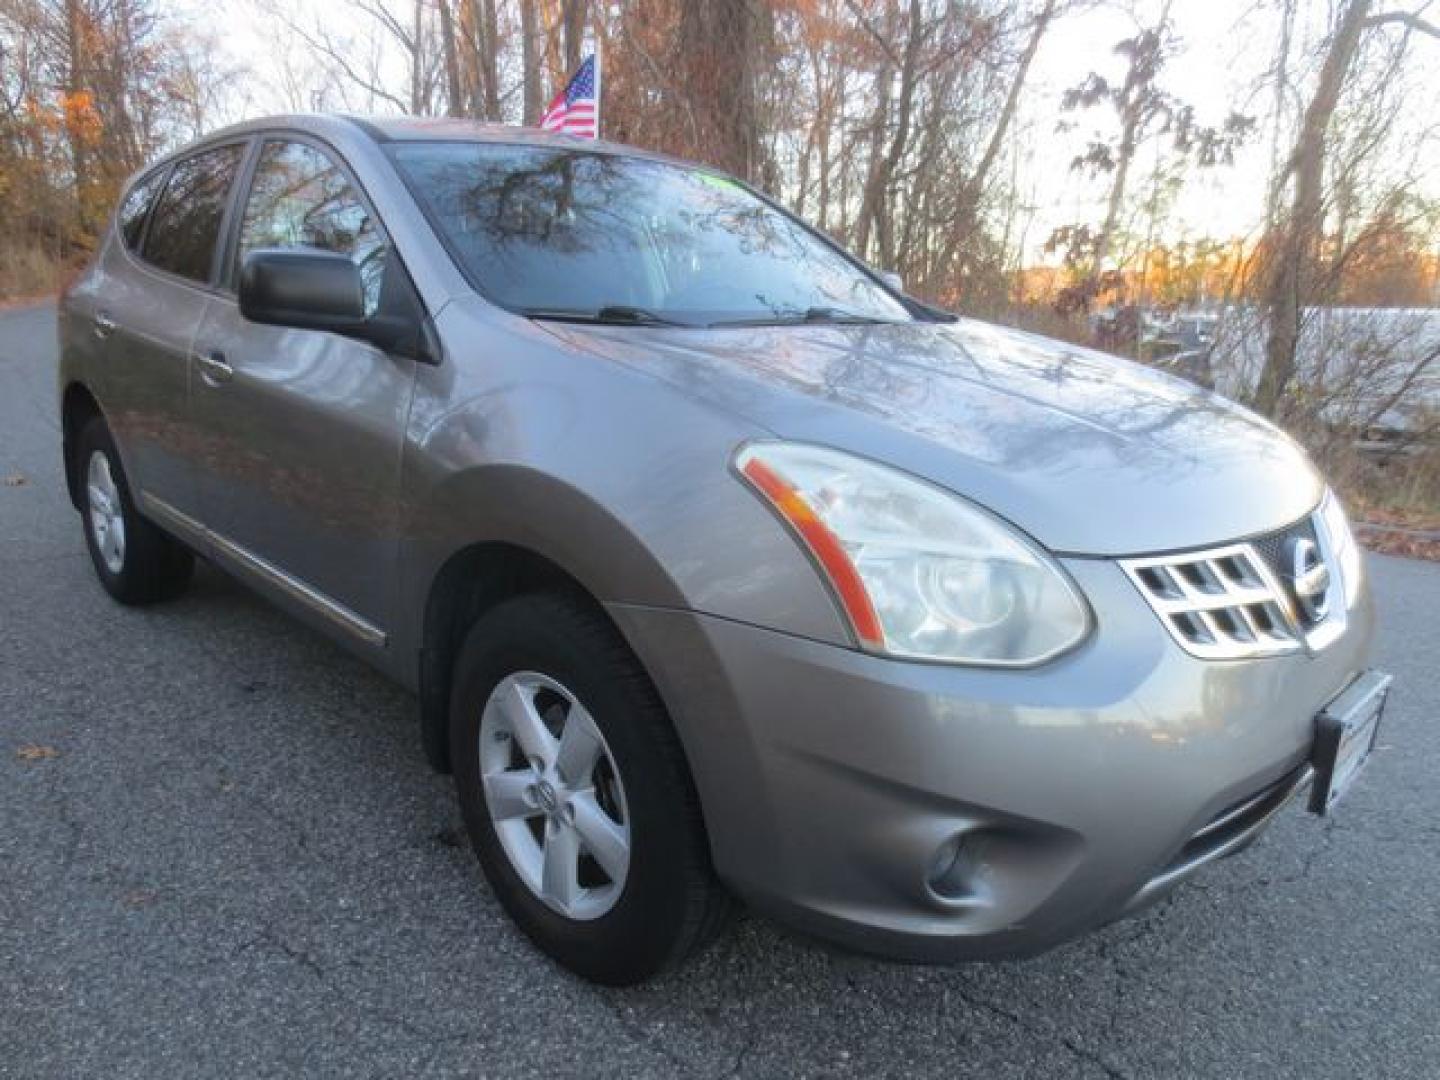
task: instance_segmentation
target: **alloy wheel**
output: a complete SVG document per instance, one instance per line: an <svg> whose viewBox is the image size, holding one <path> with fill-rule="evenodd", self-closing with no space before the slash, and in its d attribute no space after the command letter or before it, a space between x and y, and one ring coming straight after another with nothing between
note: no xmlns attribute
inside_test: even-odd
<svg viewBox="0 0 1440 1080"><path fill-rule="evenodd" d="M622 895L630 865L631 835L624 788L614 757L592 716L572 692L547 675L529 671L512 673L498 683L484 706L479 733L480 774L487 806L506 857L522 882L552 910L573 920L593 920L607 913Z"/></svg>
<svg viewBox="0 0 1440 1080"><path fill-rule="evenodd" d="M119 574L124 566L126 538L122 504L108 456L99 449L91 454L87 468L87 494L89 510L89 524L96 547L105 566L112 574Z"/></svg>

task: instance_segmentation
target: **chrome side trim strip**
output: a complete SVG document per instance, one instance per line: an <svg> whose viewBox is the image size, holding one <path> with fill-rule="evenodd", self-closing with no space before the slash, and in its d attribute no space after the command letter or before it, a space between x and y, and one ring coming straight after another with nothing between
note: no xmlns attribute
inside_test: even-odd
<svg viewBox="0 0 1440 1080"><path fill-rule="evenodd" d="M150 493L142 491L141 498L146 510L167 525L200 541L207 542L220 554L249 572L257 576L357 638L372 646L384 647L388 640L385 632L353 611L252 551L212 530Z"/></svg>
<svg viewBox="0 0 1440 1080"><path fill-rule="evenodd" d="M195 519L148 492L141 492L141 500L147 513L162 520L164 524L201 542L208 540L210 535L208 530Z"/></svg>
<svg viewBox="0 0 1440 1080"><path fill-rule="evenodd" d="M354 612L253 552L211 530L207 530L211 542L222 552L281 590L368 644L382 648L388 640L384 632Z"/></svg>

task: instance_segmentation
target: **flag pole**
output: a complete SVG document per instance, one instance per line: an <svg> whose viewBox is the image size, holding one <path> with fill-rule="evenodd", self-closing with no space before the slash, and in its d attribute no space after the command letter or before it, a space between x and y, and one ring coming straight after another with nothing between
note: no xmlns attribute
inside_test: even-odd
<svg viewBox="0 0 1440 1080"><path fill-rule="evenodd" d="M594 45L595 113L595 136L598 141L602 136L601 122L602 114L602 49L600 36L596 32Z"/></svg>

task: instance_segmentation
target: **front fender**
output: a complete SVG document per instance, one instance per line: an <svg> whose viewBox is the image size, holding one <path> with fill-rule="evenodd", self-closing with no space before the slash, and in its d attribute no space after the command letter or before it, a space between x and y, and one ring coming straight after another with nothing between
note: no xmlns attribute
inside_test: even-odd
<svg viewBox="0 0 1440 1080"><path fill-rule="evenodd" d="M450 351L445 365L419 369L405 455L401 541L393 630L397 659L410 663L422 645L425 603L438 573L456 553L479 543L503 543L539 555L573 578L601 603L695 611L833 643L849 643L848 633L821 578L793 537L730 469L735 447L764 431L647 374L567 346L542 330L494 324L458 302L447 308L441 327Z"/></svg>

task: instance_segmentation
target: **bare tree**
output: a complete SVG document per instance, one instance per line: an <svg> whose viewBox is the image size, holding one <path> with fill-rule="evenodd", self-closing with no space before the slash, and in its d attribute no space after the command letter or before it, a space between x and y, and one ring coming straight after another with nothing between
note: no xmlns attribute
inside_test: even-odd
<svg viewBox="0 0 1440 1080"><path fill-rule="evenodd" d="M258 9L305 45L325 69L344 106L369 111L394 111L419 115L431 115L438 100L444 63L440 18L427 0L410 0L399 8L383 0L334 0L333 6L318 12L298 11L286 0L255 0ZM399 57L404 77L403 88L393 84L387 76L387 57ZM337 18L337 9L343 9L347 17Z"/></svg>
<svg viewBox="0 0 1440 1080"><path fill-rule="evenodd" d="M1115 45L1115 52L1127 61L1124 77L1118 85L1093 72L1079 85L1065 94L1064 109L1088 108L1102 104L1110 105L1120 126L1114 143L1094 142L1075 165L1111 175L1104 219L1093 239L1091 276L1100 273L1111 254L1135 156L1143 138L1154 128L1169 123L1180 105L1159 86L1158 78L1177 45L1170 19L1171 3L1166 0L1153 23Z"/></svg>
<svg viewBox="0 0 1440 1080"><path fill-rule="evenodd" d="M1280 226L1271 251L1271 268L1264 302L1271 321L1265 347L1265 361L1252 402L1257 409L1274 417L1295 374L1295 351L1300 339L1300 312L1314 283L1325 222L1325 157L1331 121L1366 34L1388 26L1440 38L1440 29L1411 12L1372 13L1372 0L1348 0L1325 49L1325 59L1294 145L1277 185L1294 181L1288 219Z"/></svg>

